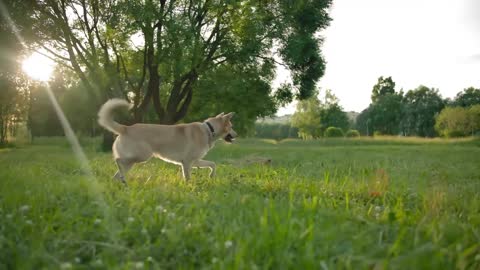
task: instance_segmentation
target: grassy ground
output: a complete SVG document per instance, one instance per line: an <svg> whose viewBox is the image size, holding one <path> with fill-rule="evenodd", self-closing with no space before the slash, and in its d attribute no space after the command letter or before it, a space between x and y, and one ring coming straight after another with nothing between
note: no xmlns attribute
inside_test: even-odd
<svg viewBox="0 0 480 270"><path fill-rule="evenodd" d="M40 140L33 146L0 150L0 269L301 269L480 269L480 141L460 140L456 141L384 138L380 139L332 140L304 142L292 140L279 143L266 140L241 140L233 145L219 144L206 158L217 162L217 178L209 179L207 170L194 171L191 182L184 182L177 167L155 160L136 167L130 172L128 189L110 179L116 170L110 154L98 153L91 142L83 141L95 179L82 173L65 140Z"/></svg>

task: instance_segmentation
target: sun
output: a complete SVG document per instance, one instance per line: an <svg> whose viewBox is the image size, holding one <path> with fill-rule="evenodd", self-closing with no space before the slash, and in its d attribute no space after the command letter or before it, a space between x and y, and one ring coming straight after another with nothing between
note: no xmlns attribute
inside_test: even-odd
<svg viewBox="0 0 480 270"><path fill-rule="evenodd" d="M22 68L25 73L34 80L43 81L45 82L49 80L52 74L54 67L54 63L53 61L37 52L35 52L31 55L22 61Z"/></svg>

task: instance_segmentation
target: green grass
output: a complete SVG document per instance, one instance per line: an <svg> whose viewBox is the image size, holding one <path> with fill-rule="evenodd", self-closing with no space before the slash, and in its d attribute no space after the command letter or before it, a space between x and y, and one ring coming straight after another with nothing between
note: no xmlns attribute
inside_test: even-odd
<svg viewBox="0 0 480 270"><path fill-rule="evenodd" d="M156 160L137 166L129 173L128 189L111 179L116 169L110 154L96 152L95 142L83 139L95 180L82 173L66 141L57 138L36 140L35 145L0 150L0 269L277 269L480 269L480 144L478 140L437 140L384 138L378 139L339 139L312 141L289 140L284 142L245 139L231 145L219 144L206 158L217 162L217 178L208 179L208 170L195 170L189 183L183 181L178 167Z"/></svg>

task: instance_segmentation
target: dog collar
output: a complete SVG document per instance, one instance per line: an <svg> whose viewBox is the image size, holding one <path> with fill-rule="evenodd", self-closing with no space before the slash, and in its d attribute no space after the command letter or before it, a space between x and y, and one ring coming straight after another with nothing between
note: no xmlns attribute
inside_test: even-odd
<svg viewBox="0 0 480 270"><path fill-rule="evenodd" d="M212 135L212 137L215 137L215 131L212 125L207 121L205 123L210 131Z"/></svg>

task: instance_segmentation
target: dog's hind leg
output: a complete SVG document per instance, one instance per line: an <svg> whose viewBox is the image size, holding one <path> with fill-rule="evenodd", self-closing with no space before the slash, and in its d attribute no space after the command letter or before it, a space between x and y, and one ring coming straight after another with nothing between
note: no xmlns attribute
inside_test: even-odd
<svg viewBox="0 0 480 270"><path fill-rule="evenodd" d="M205 160L199 160L195 162L194 162L193 166L195 167L204 168L210 168L210 172L209 177L213 178L214 177L215 177L216 170L216 166L214 162L209 161Z"/></svg>
<svg viewBox="0 0 480 270"><path fill-rule="evenodd" d="M114 178L118 179L118 180L122 181L122 183L126 184L126 182L125 177L127 172L128 172L135 162L129 159L124 159L118 158L115 160L118 167L118 170L114 176Z"/></svg>

